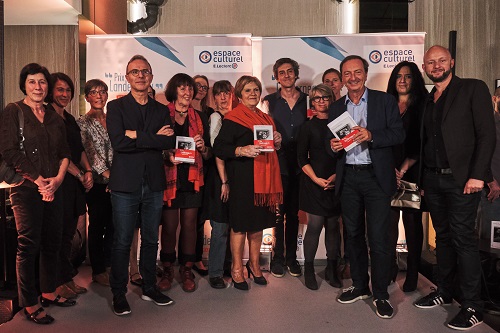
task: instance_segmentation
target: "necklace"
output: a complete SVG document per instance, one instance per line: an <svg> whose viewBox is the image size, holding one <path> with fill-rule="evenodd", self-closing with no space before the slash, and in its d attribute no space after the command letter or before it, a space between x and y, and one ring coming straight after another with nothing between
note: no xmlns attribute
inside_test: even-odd
<svg viewBox="0 0 500 333"><path fill-rule="evenodd" d="M188 110L184 111L180 111L176 110L174 111L176 112L181 116L185 116L188 112Z"/></svg>

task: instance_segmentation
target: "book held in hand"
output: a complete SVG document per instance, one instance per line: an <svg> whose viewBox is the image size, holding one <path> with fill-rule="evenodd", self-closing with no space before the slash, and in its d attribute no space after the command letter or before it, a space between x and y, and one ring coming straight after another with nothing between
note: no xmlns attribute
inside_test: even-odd
<svg viewBox="0 0 500 333"><path fill-rule="evenodd" d="M193 164L195 163L195 149L196 149L194 140L192 137L178 136L176 138L176 148L174 156L174 159L177 161Z"/></svg>
<svg viewBox="0 0 500 333"><path fill-rule="evenodd" d="M335 137L340 140L345 151L348 151L359 144L354 141L354 137L360 130L352 130L353 127L358 126L354 120L347 111L338 117L329 123L328 122L328 127Z"/></svg>
<svg viewBox="0 0 500 333"><path fill-rule="evenodd" d="M500 221L492 221L491 224L491 248L500 249Z"/></svg>
<svg viewBox="0 0 500 333"><path fill-rule="evenodd" d="M263 152L270 152L274 151L274 144L273 129L272 125L254 125L254 145L257 145L263 147L261 150Z"/></svg>

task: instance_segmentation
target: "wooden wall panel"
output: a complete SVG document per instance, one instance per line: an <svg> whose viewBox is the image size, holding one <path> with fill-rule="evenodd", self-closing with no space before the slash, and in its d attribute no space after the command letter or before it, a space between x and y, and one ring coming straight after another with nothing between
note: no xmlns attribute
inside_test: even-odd
<svg viewBox="0 0 500 333"><path fill-rule="evenodd" d="M72 78L75 84L75 97L72 102L70 110L72 114L78 115L79 71L78 52L78 25L70 26L5 26L5 77L4 88L5 104L22 99L24 96L18 86L19 74L24 65L32 62L36 62L48 68L49 72L63 72Z"/></svg>
<svg viewBox="0 0 500 333"><path fill-rule="evenodd" d="M409 31L422 31L427 32L426 39L426 49L435 44L439 44L448 47L448 35L450 30L457 30L457 45L456 76L477 78L486 82L491 90L493 90L494 80L500 77L500 19L500 0L476 0L472 1L444 0L417 0L409 5Z"/></svg>
<svg viewBox="0 0 500 333"><path fill-rule="evenodd" d="M338 3L333 0L257 0L244 2L236 0L212 0L208 1L190 0L168 0L160 9L160 16L158 22L148 33L155 34L215 34L248 33L258 36L320 35L325 34L338 34L337 21L337 15Z"/></svg>

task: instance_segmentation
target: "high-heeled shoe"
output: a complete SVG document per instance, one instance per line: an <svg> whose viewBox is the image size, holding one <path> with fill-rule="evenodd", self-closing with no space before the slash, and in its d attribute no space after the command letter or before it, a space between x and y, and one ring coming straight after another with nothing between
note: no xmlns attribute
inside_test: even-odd
<svg viewBox="0 0 500 333"><path fill-rule="evenodd" d="M246 281L240 282L236 282L233 278L232 281L233 285L236 289L243 290L249 290L249 286L247 282Z"/></svg>
<svg viewBox="0 0 500 333"><path fill-rule="evenodd" d="M248 284L244 278L242 271L237 271L239 272L233 271L231 272L232 278L231 277L233 285L236 289L243 290L247 290L249 289L249 285ZM243 278L243 282L236 282L234 279L234 277L239 277Z"/></svg>
<svg viewBox="0 0 500 333"><path fill-rule="evenodd" d="M76 301L71 299L67 299L64 301L60 301L61 297L59 294L54 300L51 300L46 298L42 296L40 296L40 300L43 307L49 307L51 304L54 305L61 307L68 307L76 305Z"/></svg>
<svg viewBox="0 0 500 333"><path fill-rule="evenodd" d="M42 324L44 325L52 323L55 319L53 317L47 314L43 317L37 318L37 317L40 313L44 312L44 308L40 307L40 308L30 314L26 309L25 307L24 312L24 313L27 319L34 322L38 324Z"/></svg>
<svg viewBox="0 0 500 333"><path fill-rule="evenodd" d="M248 260L245 266L246 266L248 272L248 276L250 279L250 275L252 275L254 282L259 285L267 285L268 283L264 276L255 276L255 275L251 269L250 266L249 262Z"/></svg>

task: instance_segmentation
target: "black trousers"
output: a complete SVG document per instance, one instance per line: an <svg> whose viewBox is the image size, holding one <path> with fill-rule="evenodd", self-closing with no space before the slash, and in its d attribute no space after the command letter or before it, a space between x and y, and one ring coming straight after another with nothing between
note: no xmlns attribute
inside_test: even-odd
<svg viewBox="0 0 500 333"><path fill-rule="evenodd" d="M436 252L438 268L438 288L444 295L453 296L452 291L454 287L455 275L459 277L460 301L463 308L472 307L477 311L482 311L483 303L480 298L481 288L481 269L477 233L475 229L475 220L481 192L470 194L463 194L463 188L457 184L452 175L438 175L424 171L423 185L426 203L431 215L433 226L436 232Z"/></svg>
<svg viewBox="0 0 500 333"><path fill-rule="evenodd" d="M59 252L61 245L62 225L63 221L62 190L58 189L55 193L53 202L42 201L42 197L37 189L24 186L20 186L11 189L10 197L15 218L18 235L18 245L16 261L17 284L21 307L35 306L38 302L38 294L36 286L35 261L40 255L39 272L40 289L42 293L50 293L55 291L58 280Z"/></svg>
<svg viewBox="0 0 500 333"><path fill-rule="evenodd" d="M369 283L368 268L368 248L366 242L367 233L370 248L371 266L371 279L374 298L386 300L390 297L387 291L390 278L391 261L393 249L389 240L391 231L390 204L391 197L384 192L379 185L373 170L364 170L358 171L346 168L341 193L342 214L344 225L347 231L347 249L349 256L353 286L357 288L368 288Z"/></svg>
<svg viewBox="0 0 500 333"><path fill-rule="evenodd" d="M114 227L113 226L112 209L110 193L106 191L107 185L103 184L94 183L93 187L86 195L86 200L88 208L89 221L88 230L88 243L89 257L92 268L92 275L96 275L105 272L107 267L111 267L111 257L113 242Z"/></svg>
<svg viewBox="0 0 500 333"><path fill-rule="evenodd" d="M273 248L274 254L273 259L283 260L288 264L293 263L296 259L298 229L299 223L298 215L299 205L299 189L300 177L293 175L289 176L281 175L283 187L283 204L279 206L275 229L275 243ZM286 249L286 258L285 255L285 247Z"/></svg>

